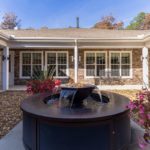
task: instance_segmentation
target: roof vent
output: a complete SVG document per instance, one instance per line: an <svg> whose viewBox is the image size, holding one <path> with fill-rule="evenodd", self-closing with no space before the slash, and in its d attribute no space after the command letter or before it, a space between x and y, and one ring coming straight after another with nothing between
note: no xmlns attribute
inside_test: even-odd
<svg viewBox="0 0 150 150"><path fill-rule="evenodd" d="M76 17L76 28L80 28L79 23L79 17Z"/></svg>

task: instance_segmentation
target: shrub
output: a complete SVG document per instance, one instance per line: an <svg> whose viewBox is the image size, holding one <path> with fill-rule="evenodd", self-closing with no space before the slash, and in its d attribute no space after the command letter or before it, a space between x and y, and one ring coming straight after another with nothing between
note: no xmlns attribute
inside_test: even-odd
<svg viewBox="0 0 150 150"><path fill-rule="evenodd" d="M145 132L143 137L144 139L144 141L139 138L139 145L143 150L149 143L150 145L150 91L146 90L142 91L140 91L140 92L136 94L136 99L132 101L130 101L129 105L126 107L130 108L131 116L139 125L145 129Z"/></svg>
<svg viewBox="0 0 150 150"><path fill-rule="evenodd" d="M27 83L27 92L28 94L32 94L32 95L37 93L50 92L56 93L59 85L61 84L61 81L59 80L50 79L46 79L44 80L32 80Z"/></svg>
<svg viewBox="0 0 150 150"><path fill-rule="evenodd" d="M27 93L29 94L33 94L47 92L51 92L55 93L58 92L59 87L61 83L61 81L59 80L55 80L53 77L55 71L55 67L51 68L53 69L48 69L48 71L43 71L36 69L38 70L34 70L34 73L32 77L31 76L31 81L27 82Z"/></svg>

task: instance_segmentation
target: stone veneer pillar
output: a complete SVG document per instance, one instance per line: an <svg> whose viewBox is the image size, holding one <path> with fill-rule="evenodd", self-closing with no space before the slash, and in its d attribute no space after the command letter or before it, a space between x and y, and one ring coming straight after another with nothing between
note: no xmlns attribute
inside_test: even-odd
<svg viewBox="0 0 150 150"><path fill-rule="evenodd" d="M3 47L3 59L2 57L3 62L2 65L3 63L2 70L2 89L4 90L8 90L9 88L9 47L5 47L4 49Z"/></svg>
<svg viewBox="0 0 150 150"><path fill-rule="evenodd" d="M148 88L149 86L149 74L148 71L149 73L148 69L148 65L149 67L148 62L148 48L147 47L143 47L142 52L142 61L143 75L143 88Z"/></svg>

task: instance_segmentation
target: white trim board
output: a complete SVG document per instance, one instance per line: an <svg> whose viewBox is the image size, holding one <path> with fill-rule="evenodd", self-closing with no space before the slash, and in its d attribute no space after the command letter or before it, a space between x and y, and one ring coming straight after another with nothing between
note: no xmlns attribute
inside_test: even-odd
<svg viewBox="0 0 150 150"><path fill-rule="evenodd" d="M101 90L141 90L143 86L144 85L98 85L97 87Z"/></svg>

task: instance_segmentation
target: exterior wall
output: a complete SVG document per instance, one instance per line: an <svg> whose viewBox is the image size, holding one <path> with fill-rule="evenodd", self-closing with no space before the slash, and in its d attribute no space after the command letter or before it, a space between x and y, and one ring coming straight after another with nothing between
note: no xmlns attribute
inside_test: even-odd
<svg viewBox="0 0 150 150"><path fill-rule="evenodd" d="M74 64L71 59L71 55L72 57L74 53L73 54L73 49L67 49L69 50L63 49L44 49L46 50L41 49L31 49L33 50L29 49L11 49L15 51L15 65L14 69L15 73L14 72L15 76L15 79L14 77L15 83L15 85L22 85L26 84L26 82L30 80L26 79L21 79L20 76L20 52L23 51L39 51L41 50L43 53L43 64L45 67L45 52L48 51L68 51L69 57L68 55L69 65L69 74L70 78L63 79L62 80L63 83L65 83L69 81L69 79L72 79L74 76Z"/></svg>
<svg viewBox="0 0 150 150"><path fill-rule="evenodd" d="M90 83L98 85L142 85L142 63L141 59L142 51L141 49L133 49L132 52L132 78L125 78L127 79L121 78L122 79L116 78L84 78L84 52L90 50L80 50L79 52L79 56L81 56L81 62L79 62L78 80L80 82ZM127 49L121 50L123 49L118 50L110 49L112 50L108 49L110 50L104 50L107 51L107 69L109 66L109 51L125 51L125 50L129 51L132 49ZM103 49L99 50L95 50L95 49L92 51L104 51Z"/></svg>
<svg viewBox="0 0 150 150"><path fill-rule="evenodd" d="M86 51L90 51L90 49L79 49L79 55L81 59L81 61L79 61L78 78L78 82L83 83L88 83L100 85L142 85L142 63L141 59L142 51L141 49L133 49L132 52L132 72L133 70L132 78L122 79L116 78L110 79L112 78L99 79L101 78L84 78L84 52ZM20 70L19 66L20 62L20 51L31 51L31 49L13 49L15 52L15 85L21 85L25 84L27 80L23 79L20 79L19 74L19 70ZM68 60L69 58L69 75L71 80L75 79L74 78L74 62L72 62L72 56L74 56L74 49L67 49L69 50L63 49L44 49L46 50L42 50L44 59L43 61L45 66L45 51L68 51L69 55ZM107 52L107 65L109 65L109 51L115 51L115 50L111 49L112 50L106 50ZM104 49L95 49L92 51L104 51ZM69 79L63 79L63 80L65 83L69 81ZM38 51L41 49L32 49L32 51ZM129 51L131 49L126 49L122 51L126 51L125 50ZM116 50L117 51L120 51L121 49L120 50ZM108 69L108 66L107 67Z"/></svg>
<svg viewBox="0 0 150 150"><path fill-rule="evenodd" d="M150 50L149 48L148 60L148 70L149 68L148 72L149 76L148 75L149 79L149 88L150 86Z"/></svg>
<svg viewBox="0 0 150 150"><path fill-rule="evenodd" d="M2 50L0 48L0 89L2 86Z"/></svg>

